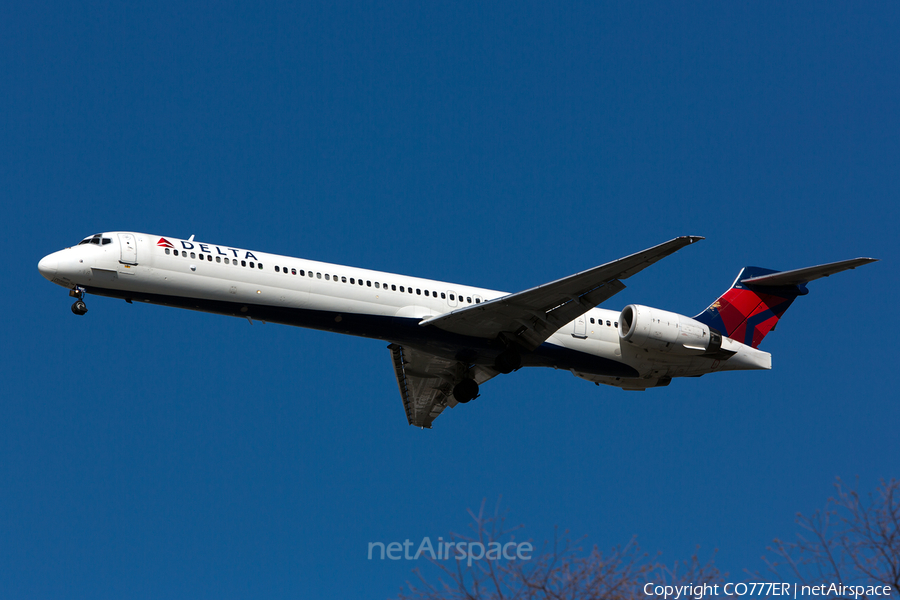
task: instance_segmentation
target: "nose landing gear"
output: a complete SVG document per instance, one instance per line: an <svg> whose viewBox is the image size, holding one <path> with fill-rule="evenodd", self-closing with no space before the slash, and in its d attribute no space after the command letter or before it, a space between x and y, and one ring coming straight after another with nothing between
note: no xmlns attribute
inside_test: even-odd
<svg viewBox="0 0 900 600"><path fill-rule="evenodd" d="M83 302L84 289L78 286L69 291L69 296L77 298L76 302L70 307L73 313L80 316L85 314L88 310L84 301Z"/></svg>

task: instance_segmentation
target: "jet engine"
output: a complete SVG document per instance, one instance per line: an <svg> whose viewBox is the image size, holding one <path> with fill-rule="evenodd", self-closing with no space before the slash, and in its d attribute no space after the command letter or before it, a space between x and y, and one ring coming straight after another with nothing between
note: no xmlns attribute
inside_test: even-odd
<svg viewBox="0 0 900 600"><path fill-rule="evenodd" d="M715 354L721 349L722 337L719 332L691 318L675 313L640 305L628 305L622 311L619 318L619 336L621 340L639 347L664 352L671 352L683 354Z"/></svg>

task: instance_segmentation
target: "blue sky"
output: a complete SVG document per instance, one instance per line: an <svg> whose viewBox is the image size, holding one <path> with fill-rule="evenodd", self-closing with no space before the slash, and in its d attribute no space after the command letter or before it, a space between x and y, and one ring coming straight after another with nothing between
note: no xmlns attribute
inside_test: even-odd
<svg viewBox="0 0 900 600"><path fill-rule="evenodd" d="M756 568L770 540L794 535L793 515L822 506L836 477L859 477L862 490L898 473L892 317L895 313L900 143L900 8L894 3L665 3L550 6L544 3L275 3L127 3L7 3L0 11L0 176L7 317L0 369L0 596L7 598L385 598L396 594L417 563L366 560L367 543L449 535L467 529L467 509L501 499L512 521L539 544L558 526L604 549L637 538L666 562L717 551L717 565L737 577ZM638 394L598 387L559 371L527 369L486 383L478 400L443 414L430 432L407 427L387 351L380 342L89 296L87 316L74 317L67 294L38 275L37 260L92 233L113 230L150 232L516 292L689 233L708 237L627 281L629 287L603 306L618 309L635 302L693 315L721 293L745 264L784 270L864 255L882 262L814 283L761 346L774 355L772 372L717 374Z"/></svg>

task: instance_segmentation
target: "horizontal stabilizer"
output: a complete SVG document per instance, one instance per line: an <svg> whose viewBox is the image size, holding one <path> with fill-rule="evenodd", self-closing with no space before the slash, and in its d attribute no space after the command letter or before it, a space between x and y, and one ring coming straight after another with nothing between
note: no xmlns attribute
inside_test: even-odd
<svg viewBox="0 0 900 600"><path fill-rule="evenodd" d="M768 274L740 280L745 284L764 286L780 286L801 285L816 279L829 276L842 271L855 268L879 260L871 258L857 258L816 266Z"/></svg>

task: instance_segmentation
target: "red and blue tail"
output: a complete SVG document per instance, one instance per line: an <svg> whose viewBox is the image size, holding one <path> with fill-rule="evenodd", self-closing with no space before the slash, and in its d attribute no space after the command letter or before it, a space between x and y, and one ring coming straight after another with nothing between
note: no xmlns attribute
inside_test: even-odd
<svg viewBox="0 0 900 600"><path fill-rule="evenodd" d="M809 291L802 285L780 286L760 286L744 283L744 280L771 274L778 271L756 267L745 267L739 274L731 288L694 319L716 329L726 336L755 348L774 327L797 296L804 295Z"/></svg>
<svg viewBox="0 0 900 600"><path fill-rule="evenodd" d="M744 267L730 289L694 319L737 341L756 348L767 334L774 329L776 324L797 297L808 293L805 284L813 280L876 261L871 258L859 258L783 272L755 267Z"/></svg>

